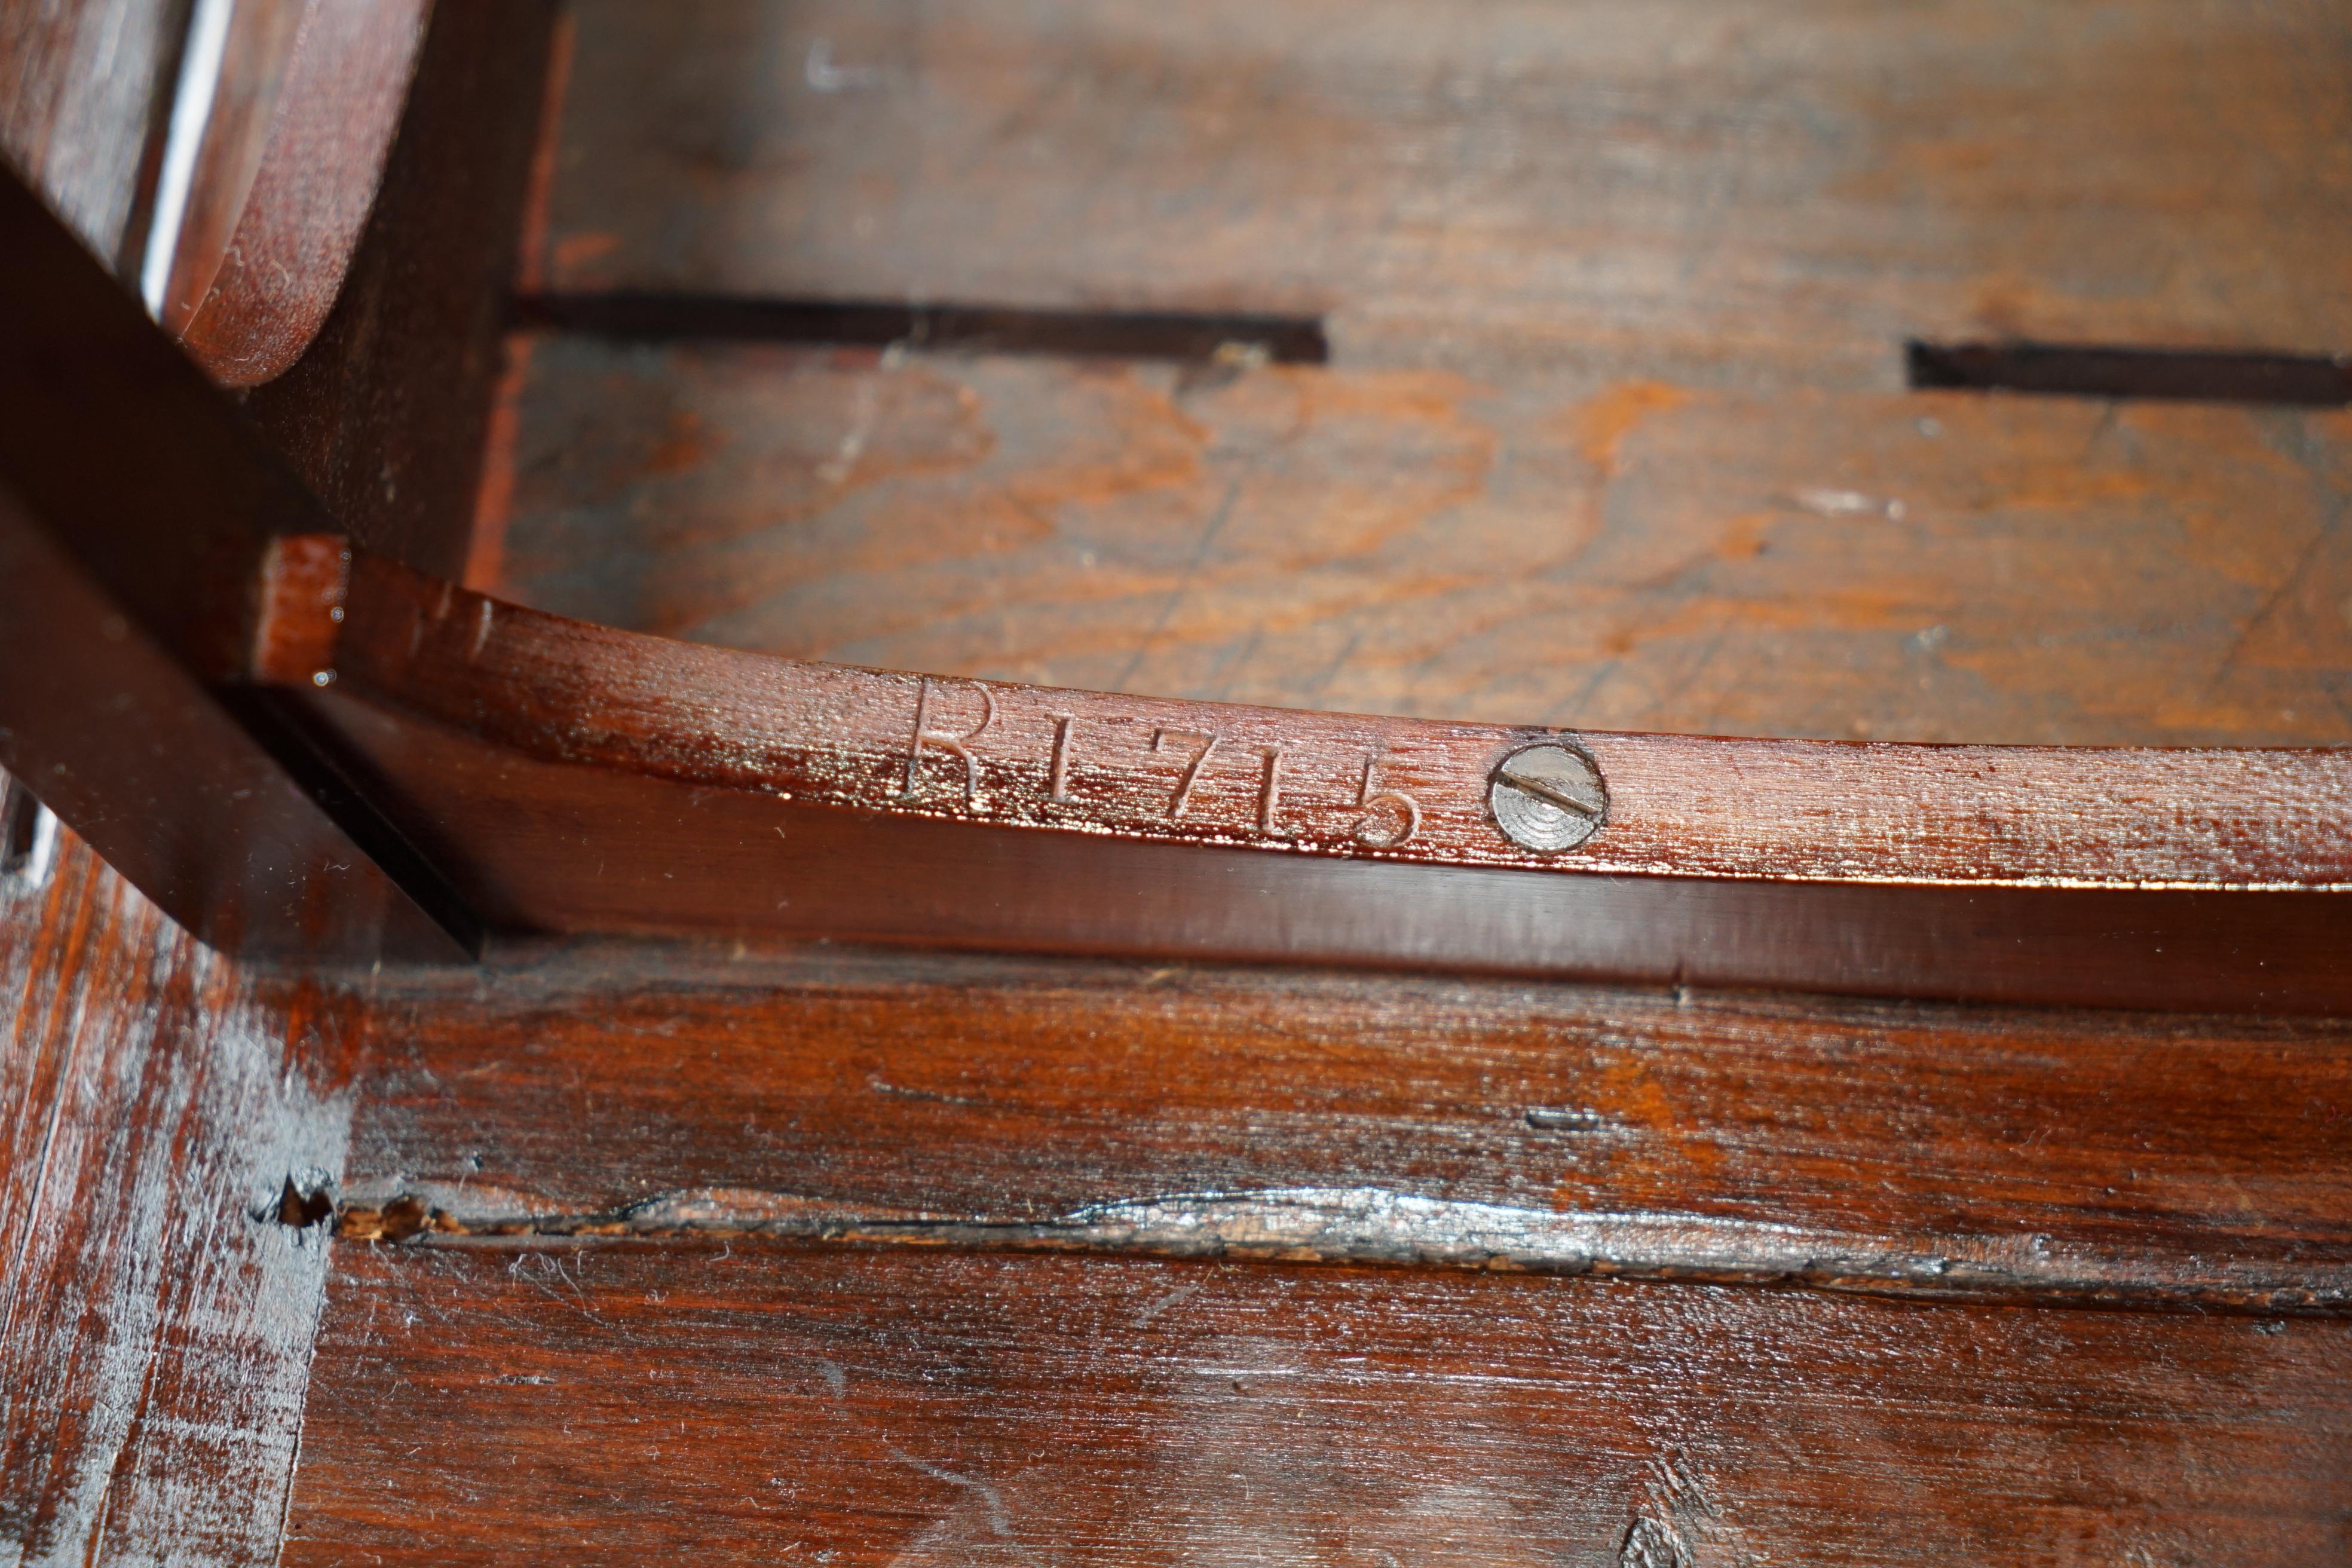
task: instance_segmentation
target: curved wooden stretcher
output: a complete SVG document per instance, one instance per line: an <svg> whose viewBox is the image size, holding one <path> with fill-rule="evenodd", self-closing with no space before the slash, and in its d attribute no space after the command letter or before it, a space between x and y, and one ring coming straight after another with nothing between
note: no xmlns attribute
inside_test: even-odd
<svg viewBox="0 0 2352 1568"><path fill-rule="evenodd" d="M2352 754L2338 751L2181 751L1908 745L1575 733L1180 702L795 662L614 631L498 602L320 537L276 542L254 674L289 692L352 773L494 928L550 931L711 931L1200 958L1302 961L2034 1002L2299 1013L2352 1007ZM1544 748L1570 748L1595 770L1592 797L1546 809L1590 834L1552 851L1515 843L1500 816L1510 759Z"/></svg>

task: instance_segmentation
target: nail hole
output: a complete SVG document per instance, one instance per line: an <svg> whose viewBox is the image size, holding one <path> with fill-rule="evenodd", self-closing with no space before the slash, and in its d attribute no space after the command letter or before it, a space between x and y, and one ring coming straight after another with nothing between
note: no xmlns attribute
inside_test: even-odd
<svg viewBox="0 0 2352 1568"><path fill-rule="evenodd" d="M334 1206L331 1197L322 1187L305 1193L289 1176L285 1183L274 1215L278 1223L295 1228L307 1228L323 1223L332 1215Z"/></svg>

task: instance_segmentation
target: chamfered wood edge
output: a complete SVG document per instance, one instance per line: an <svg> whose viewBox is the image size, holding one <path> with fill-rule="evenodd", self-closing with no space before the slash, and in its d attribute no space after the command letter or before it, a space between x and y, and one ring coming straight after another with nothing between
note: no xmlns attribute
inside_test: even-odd
<svg viewBox="0 0 2352 1568"><path fill-rule="evenodd" d="M243 952L365 962L386 952L455 958L463 951L427 910L379 868L373 816L348 796L323 801L307 746L284 729L257 729L237 710L251 689L221 685L242 666L253 578L274 534L317 529L324 513L139 306L20 180L0 169L0 552L8 561L0 576L0 761L174 918L209 942Z"/></svg>
<svg viewBox="0 0 2352 1568"><path fill-rule="evenodd" d="M231 234L178 335L192 356L222 385L243 389L270 381L294 364L316 338L339 296L389 160L432 9L432 0L377 0L366 5L310 4L304 8L257 170Z"/></svg>

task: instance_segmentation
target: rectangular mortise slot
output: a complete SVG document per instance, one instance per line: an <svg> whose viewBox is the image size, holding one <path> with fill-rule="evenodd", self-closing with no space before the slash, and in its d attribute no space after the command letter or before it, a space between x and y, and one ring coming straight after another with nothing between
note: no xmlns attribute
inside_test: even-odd
<svg viewBox="0 0 2352 1568"><path fill-rule="evenodd" d="M1933 343L1914 339L1905 345L1909 386L1919 388L1990 390L2106 398L2141 398L2310 406L2341 406L2352 403L2352 359L2346 356L2036 343Z"/></svg>
<svg viewBox="0 0 2352 1568"><path fill-rule="evenodd" d="M889 346L959 352L1211 362L1231 345L1276 363L1327 363L1329 351L1321 321L1315 318L1239 313L1053 310L991 307L619 292L604 294L545 294L520 298L513 303L516 324L625 341L737 341L843 346Z"/></svg>

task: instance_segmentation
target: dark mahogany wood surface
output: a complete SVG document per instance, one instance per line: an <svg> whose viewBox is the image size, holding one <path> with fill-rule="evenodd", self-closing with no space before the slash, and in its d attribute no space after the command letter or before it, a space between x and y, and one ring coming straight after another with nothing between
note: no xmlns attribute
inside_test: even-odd
<svg viewBox="0 0 2352 1568"><path fill-rule="evenodd" d="M343 508L341 526L428 560L460 561L497 355L495 341L551 17L548 6L456 7L431 33L373 232L329 331L282 401L255 397L241 411L221 396L13 175L0 191L6 275L0 460L11 537L5 758L172 913L213 942L238 951L329 957L461 953L479 931L442 883L265 699L234 689L247 669L251 585L275 536L324 529L326 514L285 458ZM377 171L340 161L330 172L352 223L371 210ZM302 116L333 111L318 84L296 83L284 129L299 143ZM301 227L300 203L263 178L252 206ZM354 6L320 24L326 31L398 16ZM420 532L399 523L420 509L433 525ZM396 110L404 82L376 83ZM364 467L356 497L349 460Z"/></svg>
<svg viewBox="0 0 2352 1568"><path fill-rule="evenodd" d="M678 649L658 685L573 687L557 653L635 646L452 595L438 625L343 599L357 660L312 614L264 622L264 670L303 682L346 784L393 760L422 842L541 847L476 907L843 932L845 901L940 940L1175 921L1205 953L1241 921L1264 954L1327 959L1350 910L1427 936L1440 965L1549 938L1492 894L1609 879L1359 858L1377 769L1318 856L1232 844L1350 780L1326 757L1267 799L1264 756L1220 749L1193 784L1145 738L1084 805L1165 807L1169 842L954 819L1048 820L1055 713L982 679L1299 708L1322 742L1618 729L1987 742L2340 745L2351 659L2343 415L1898 392L1902 341L2036 338L2323 352L2343 344L2340 18L2307 8L1805 6L1060 5L583 5L525 280L536 293L629 289L1321 317L1332 364L1266 366L1245 349L1186 364L517 340L475 486L550 9L440 5L384 193L320 342L246 406L366 549L613 626L940 676L836 675L845 768L692 683L747 656ZM21 1100L9 1244L7 1517L23 1555L231 1562L291 1561L1596 1563L2328 1563L2347 1556L2352 1058L2342 1023L1734 994L1679 963L1648 987L708 942L501 943L487 965L300 988L167 942L164 980L72 944L146 910L83 858L84 890L0 906L0 975L29 973L8 1040ZM1995 822L1913 834L1903 799L1847 786L1799 840L1907 873L2051 876L2083 850L2222 883L2328 855L2333 758L2238 760L2315 771L2263 828L2167 774L2155 814L2086 793L2038 838L2030 802L1994 791ZM2037 983L2152 996L2204 961L2174 946L2100 970L2005 900L2158 900L2263 958L2310 923L2263 931L2238 914L2337 894L1959 886L1962 935ZM1757 907L1730 924L1762 945L1875 940L1864 905L1920 889L1816 884L1853 901L1821 928ZM1234 868L1445 878L1283 903ZM341 555L278 545L289 610L336 606ZM1666 905L1565 928L1602 945L1697 918ZM533 682L486 698L483 661ZM688 708L686 748L644 721Z"/></svg>
<svg viewBox="0 0 2352 1568"><path fill-rule="evenodd" d="M739 1243L650 1253L625 1248L414 1253L339 1245L284 1558L289 1564L593 1562L913 1563L1284 1562L1381 1564L1937 1563L2327 1563L2347 1552L2352 1324L1895 1304L1783 1293L1386 1271L818 1250Z"/></svg>
<svg viewBox="0 0 2352 1568"><path fill-rule="evenodd" d="M221 30L218 70L194 150L184 152L189 169L180 224L170 240L172 252L154 313L161 325L178 335L201 302L227 250L269 142L272 119L309 0L246 0L230 7Z"/></svg>
<svg viewBox="0 0 2352 1568"><path fill-rule="evenodd" d="M222 396L23 184L0 169L0 759L178 921L226 951L345 959L396 953L457 957L461 948L377 864L392 845L376 815L344 793L322 805L323 768L281 725L268 729L218 684L245 673L250 585L279 531L315 532L325 514ZM463 913L436 905L460 930Z"/></svg>
<svg viewBox="0 0 2352 1568"><path fill-rule="evenodd" d="M0 168L0 477L137 623L194 671L215 679L241 672L246 662L247 605L268 541L277 534L321 531L330 515L252 433L238 413L152 322L131 290L100 266L24 183Z"/></svg>
<svg viewBox="0 0 2352 1568"><path fill-rule="evenodd" d="M1152 1562L1279 1545L1311 1561L1884 1562L2329 1561L2344 1545L2342 1298L2230 1299L2213 1272L2338 1280L2352 1248L2341 1026L1097 963L635 945L556 948L377 994L371 1083L356 1108L287 1560L626 1561L669 1550L715 1560Z"/></svg>
<svg viewBox="0 0 2352 1568"><path fill-rule="evenodd" d="M554 0L499 0L434 7L382 184L331 311L299 362L247 397L247 412L351 533L422 570L457 573L468 555L485 440L502 370L500 340L557 10Z"/></svg>

